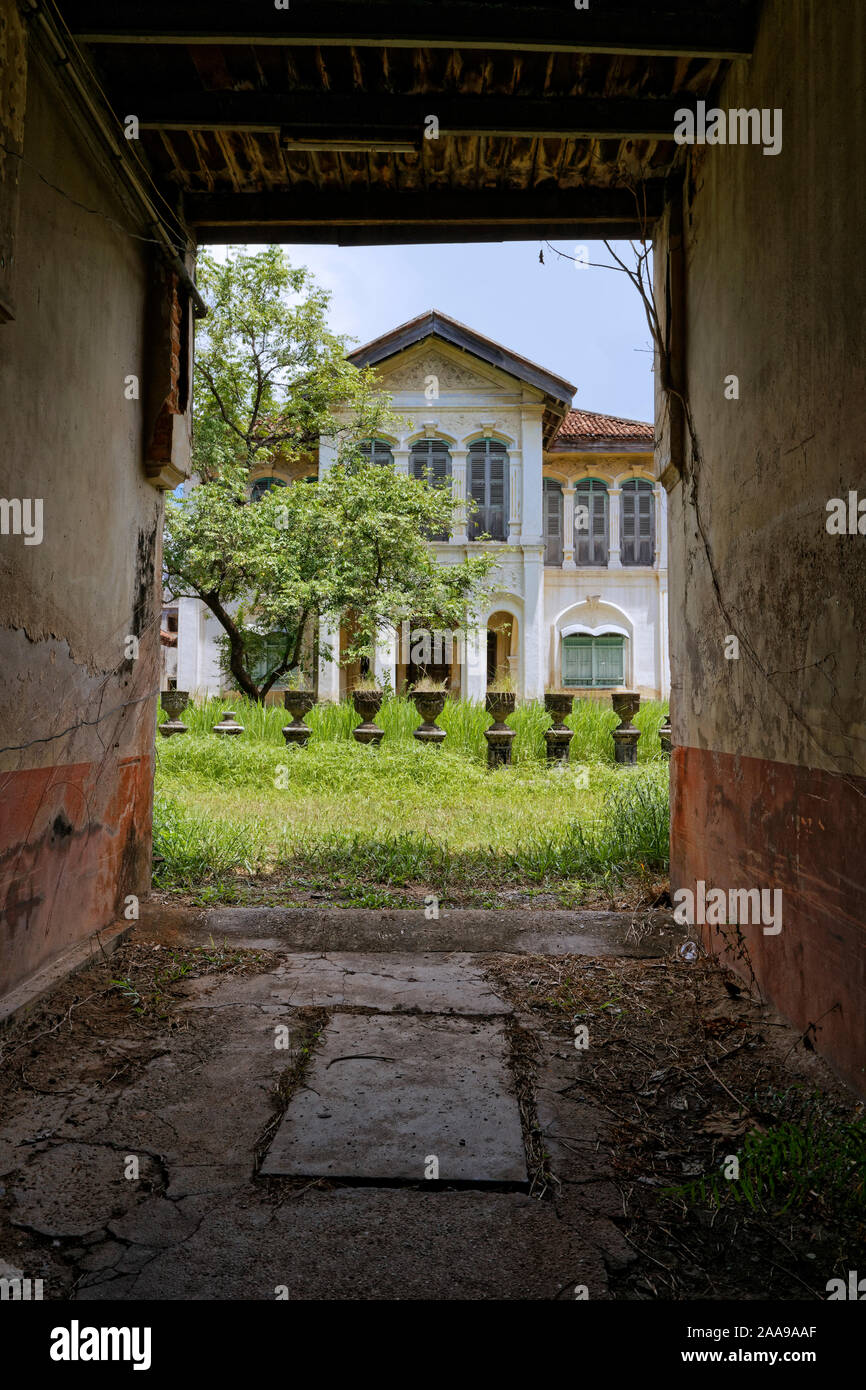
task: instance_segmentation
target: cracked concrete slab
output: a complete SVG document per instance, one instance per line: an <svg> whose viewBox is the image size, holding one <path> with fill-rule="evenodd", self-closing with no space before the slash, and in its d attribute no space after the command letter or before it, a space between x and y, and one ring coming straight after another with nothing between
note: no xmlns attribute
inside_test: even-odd
<svg viewBox="0 0 866 1390"><path fill-rule="evenodd" d="M282 960L274 970L265 975L215 982L207 978L194 982L193 999L185 1008L222 1007L229 1003L304 1007L366 1007L385 1012L416 1010L425 1013L471 1015L509 1015L512 1007L496 994L467 953L429 954L301 953Z"/></svg>
<svg viewBox="0 0 866 1390"><path fill-rule="evenodd" d="M437 919L427 919L420 909L393 909L230 907L204 910L144 903L137 931L150 940L206 944L211 940L227 939L233 946L291 952L490 952L591 955L597 957L658 957L670 954L684 935L673 923L671 912L658 911L625 912L587 910L443 909Z"/></svg>
<svg viewBox="0 0 866 1390"><path fill-rule="evenodd" d="M263 1174L337 1178L365 1181L422 1181L432 1173L444 1182L527 1183L526 1161L519 1112L510 1071L508 1037L502 1024L461 1018L339 1014L333 1018L312 1061L305 1085L293 1098L262 1165Z"/></svg>
<svg viewBox="0 0 866 1390"><path fill-rule="evenodd" d="M331 1301L484 1300L573 1300L575 1285L586 1285L592 1300L608 1298L607 1256L581 1224L550 1202L541 1203L521 1193L493 1191L335 1188L329 1191L309 1191L277 1205L256 1194L226 1207L217 1203L193 1235L173 1248L160 1251L136 1277L97 1272L77 1290L77 1301L166 1299Z"/></svg>

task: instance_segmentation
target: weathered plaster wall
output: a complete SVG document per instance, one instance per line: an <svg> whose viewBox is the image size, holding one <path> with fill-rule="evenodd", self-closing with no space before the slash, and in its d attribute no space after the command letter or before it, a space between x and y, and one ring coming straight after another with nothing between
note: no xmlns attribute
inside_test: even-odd
<svg viewBox="0 0 866 1390"><path fill-rule="evenodd" d="M146 306L153 275L152 249L113 225L131 226L130 211L119 203L39 59L30 56L14 285L15 317L0 328L0 496L43 500L43 542L25 546L23 535L0 535L0 668L3 684L0 778L0 994L9 989L63 948L120 916L125 894L145 892L149 879L155 690L159 683L159 614L153 578L160 547L162 499L145 475L142 401L125 399L124 377L137 374L144 399L148 380ZM138 660L125 660L124 639L132 633L140 639Z"/></svg>
<svg viewBox="0 0 866 1390"><path fill-rule="evenodd" d="M684 201L686 384L703 462L670 496L672 697L674 726L672 869L674 884L783 888L783 928L779 937L744 927L748 954L760 982L799 1027L817 1026L817 1044L847 1077L866 1090L866 535L828 535L826 501L855 489L866 498L866 285L862 242L866 219L866 9L856 0L819 5L807 0L768 0L753 61L733 64L718 100L719 107L782 108L783 151L773 158L752 145L691 148ZM726 661L724 638L739 635L740 658ZM724 378L738 376L739 400L725 399Z"/></svg>

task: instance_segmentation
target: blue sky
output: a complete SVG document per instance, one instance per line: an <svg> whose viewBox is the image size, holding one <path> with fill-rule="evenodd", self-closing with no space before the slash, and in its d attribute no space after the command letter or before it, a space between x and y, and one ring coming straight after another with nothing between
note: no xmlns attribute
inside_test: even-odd
<svg viewBox="0 0 866 1390"><path fill-rule="evenodd" d="M302 245L284 247L290 262L308 266L321 284L332 292L331 328L365 342L434 307L575 384L577 406L647 421L653 418L653 381L649 334L639 297L622 272L575 265L544 247L545 265L539 264L540 241L508 243L349 248ZM586 242L590 262L609 260L602 242ZM633 262L627 242L615 244L628 265ZM553 244L573 256L575 243L563 240Z"/></svg>

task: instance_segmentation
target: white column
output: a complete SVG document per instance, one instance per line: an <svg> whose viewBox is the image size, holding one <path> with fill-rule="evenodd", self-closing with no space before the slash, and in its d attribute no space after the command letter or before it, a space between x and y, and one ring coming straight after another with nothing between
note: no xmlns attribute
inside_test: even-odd
<svg viewBox="0 0 866 1390"><path fill-rule="evenodd" d="M520 540L522 525L522 482L523 470L521 450L512 450L509 457L509 502L508 539L510 543L516 543Z"/></svg>
<svg viewBox="0 0 866 1390"><path fill-rule="evenodd" d="M547 648L544 629L543 560L543 546L524 546L524 577L523 698L527 700L543 700L546 672L545 668Z"/></svg>
<svg viewBox="0 0 866 1390"><path fill-rule="evenodd" d="M318 453L319 473L319 479L337 462L338 453L336 440L330 437L320 437Z"/></svg>
<svg viewBox="0 0 866 1390"><path fill-rule="evenodd" d="M476 619L475 625L467 628L463 653L464 663L461 675L462 695L466 698L483 703L486 697L487 683L487 663L486 628L479 625L481 619Z"/></svg>
<svg viewBox="0 0 866 1390"><path fill-rule="evenodd" d="M562 490L563 498L563 537L562 542L563 558L562 569L576 570L575 553L575 487L566 485Z"/></svg>
<svg viewBox="0 0 866 1390"><path fill-rule="evenodd" d="M666 492L660 483L656 482L653 489L655 501L655 548L654 563L657 568L667 568L667 528L666 505Z"/></svg>
<svg viewBox="0 0 866 1390"><path fill-rule="evenodd" d="M522 520L521 535L523 543L532 545L543 541L542 501L543 483L543 443L541 407L532 407L531 411L525 410L523 415L522 484Z"/></svg>
<svg viewBox="0 0 866 1390"><path fill-rule="evenodd" d="M188 691L192 699L200 692L199 662L201 635L201 601L195 598L180 598L178 602L178 631L176 680L178 689Z"/></svg>
<svg viewBox="0 0 866 1390"><path fill-rule="evenodd" d="M379 630L374 657L374 677L382 689L390 689L393 693L396 689L397 644L396 635L393 628L384 627Z"/></svg>
<svg viewBox="0 0 866 1390"><path fill-rule="evenodd" d="M620 547L621 488L617 487L608 489L609 523L609 547L608 568L621 568Z"/></svg>
<svg viewBox="0 0 866 1390"><path fill-rule="evenodd" d="M466 508L467 484L467 451L462 449L451 450L452 474L452 490L454 500L460 504L454 515L454 529L452 535L452 542L457 543L466 543L468 538L468 526Z"/></svg>
<svg viewBox="0 0 866 1390"><path fill-rule="evenodd" d="M339 627L332 626L328 620L321 619L319 630L318 699L323 702L340 702L340 670L338 662L340 651L340 638ZM328 660L324 654L324 648L330 648L334 659Z"/></svg>
<svg viewBox="0 0 866 1390"><path fill-rule="evenodd" d="M395 472L408 475L409 471L409 464L410 450L402 448L395 448L392 450L395 466Z"/></svg>

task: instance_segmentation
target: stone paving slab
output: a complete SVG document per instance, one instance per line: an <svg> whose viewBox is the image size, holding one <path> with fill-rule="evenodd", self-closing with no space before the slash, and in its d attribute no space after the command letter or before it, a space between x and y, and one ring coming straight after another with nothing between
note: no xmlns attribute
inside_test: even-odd
<svg viewBox="0 0 866 1390"><path fill-rule="evenodd" d="M258 1002L264 1007L368 1007L383 1012L415 1010L427 1013L470 1015L509 1015L512 1007L495 993L469 955L462 953L397 954L345 953L324 954L300 953L284 959L267 975L219 982L204 976L189 992L197 1001L186 1008L222 1007L231 1002L246 1003Z"/></svg>
<svg viewBox="0 0 866 1390"><path fill-rule="evenodd" d="M502 1024L460 1018L340 1014L331 1021L314 1056L304 1087L294 1095L260 1170L265 1174L383 1182L424 1181L430 1155L438 1159L438 1178L444 1182L526 1184L527 1174L519 1111L510 1075L508 1039Z"/></svg>

